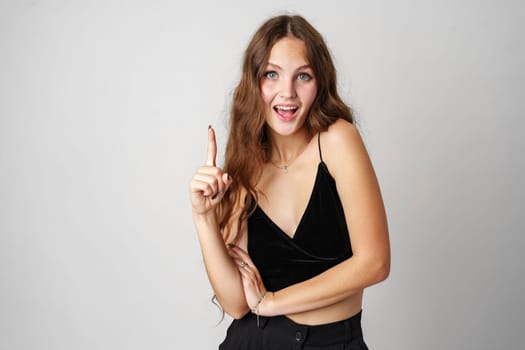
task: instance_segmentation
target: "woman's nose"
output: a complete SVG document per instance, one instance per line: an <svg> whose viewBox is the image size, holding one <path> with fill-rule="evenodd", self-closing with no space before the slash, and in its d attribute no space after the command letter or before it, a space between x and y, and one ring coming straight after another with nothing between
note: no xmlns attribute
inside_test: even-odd
<svg viewBox="0 0 525 350"><path fill-rule="evenodd" d="M281 86L280 93L281 97L286 98L295 98L297 94L296 95L295 85L295 81L291 79L283 79L281 82Z"/></svg>

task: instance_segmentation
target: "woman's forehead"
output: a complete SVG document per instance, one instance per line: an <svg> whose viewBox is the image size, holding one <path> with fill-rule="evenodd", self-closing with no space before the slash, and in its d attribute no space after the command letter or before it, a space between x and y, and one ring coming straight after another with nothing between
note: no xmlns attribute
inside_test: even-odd
<svg viewBox="0 0 525 350"><path fill-rule="evenodd" d="M286 68L282 65L288 65L292 63L296 66L309 66L309 61L306 54L306 47L303 41L299 39L295 38L288 37L284 37L276 42L271 48L270 53L268 60L268 64L276 66L280 68Z"/></svg>

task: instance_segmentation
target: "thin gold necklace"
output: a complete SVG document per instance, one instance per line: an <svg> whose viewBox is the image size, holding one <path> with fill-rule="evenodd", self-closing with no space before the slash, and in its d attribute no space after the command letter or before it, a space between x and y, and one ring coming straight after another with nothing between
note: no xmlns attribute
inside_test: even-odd
<svg viewBox="0 0 525 350"><path fill-rule="evenodd" d="M308 146L309 144L308 140L302 147L300 151L300 152L297 153L294 158L290 160L287 164L281 165L276 164L273 160L270 160L271 164L277 168L284 171L286 173L288 173L288 170L293 164L304 152Z"/></svg>
<svg viewBox="0 0 525 350"><path fill-rule="evenodd" d="M271 164L275 166L277 168L285 171L285 173L288 173L288 169L291 164L287 164L283 166L280 166L276 164L272 161L271 160Z"/></svg>
<svg viewBox="0 0 525 350"><path fill-rule="evenodd" d="M281 165L283 166L277 165L274 161L270 161L272 165L281 170L284 170L285 173L288 173L288 170L293 164L296 160L304 151L304 148L296 157L287 164ZM308 144L304 146L306 147L305 148L309 145Z"/></svg>

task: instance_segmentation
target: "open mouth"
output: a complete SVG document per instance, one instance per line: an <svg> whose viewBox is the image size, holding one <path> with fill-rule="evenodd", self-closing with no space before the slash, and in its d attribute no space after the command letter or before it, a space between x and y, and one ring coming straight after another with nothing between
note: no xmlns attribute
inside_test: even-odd
<svg viewBox="0 0 525 350"><path fill-rule="evenodd" d="M298 106L290 105L277 105L273 107L274 111L283 119L287 121L293 119L298 109Z"/></svg>

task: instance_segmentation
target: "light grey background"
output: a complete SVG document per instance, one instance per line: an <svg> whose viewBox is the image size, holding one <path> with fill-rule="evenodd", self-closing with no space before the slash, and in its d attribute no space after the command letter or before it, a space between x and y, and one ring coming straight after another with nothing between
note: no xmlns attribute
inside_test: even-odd
<svg viewBox="0 0 525 350"><path fill-rule="evenodd" d="M388 214L393 252L391 278L366 292L363 324L370 349L522 349L524 325L524 264L519 254L524 251L524 117L525 7L521 1L238 1L0 1L0 349L214 349L224 336L229 319L216 326L221 314L209 301L213 293L208 284L190 214L187 183L196 168L205 161L207 124L216 125L220 145L224 145L228 105L239 74L241 54L256 27L269 16L287 10L304 15L325 37L335 57L342 95L354 108L379 178Z"/></svg>

